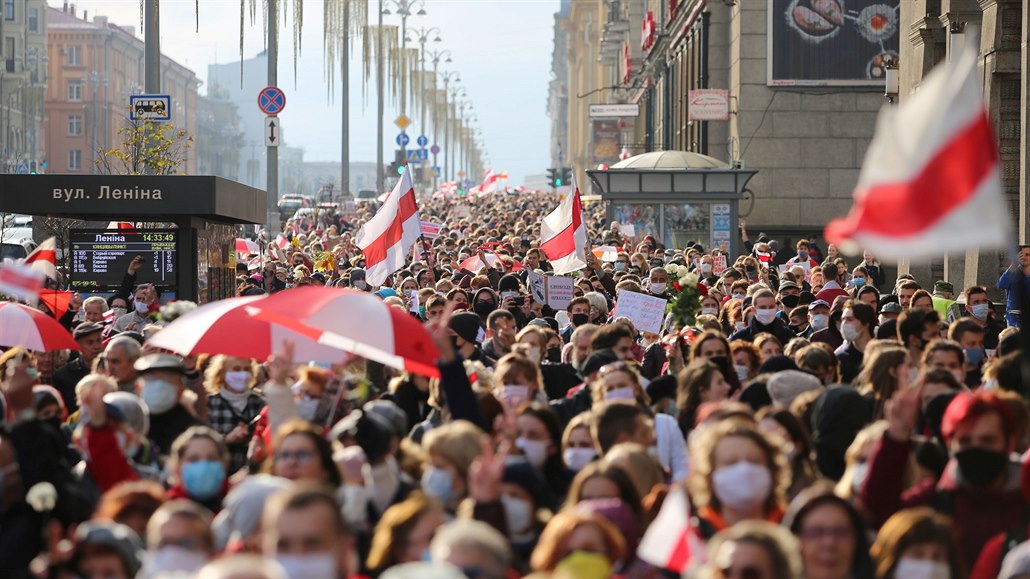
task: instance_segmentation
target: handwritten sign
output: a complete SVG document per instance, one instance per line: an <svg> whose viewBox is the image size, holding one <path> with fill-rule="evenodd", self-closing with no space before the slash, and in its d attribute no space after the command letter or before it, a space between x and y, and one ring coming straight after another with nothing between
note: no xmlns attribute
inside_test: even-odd
<svg viewBox="0 0 1030 579"><path fill-rule="evenodd" d="M527 279L533 300L538 303L547 305L556 310L564 310L574 297L574 279L570 277L558 276L547 276L529 269Z"/></svg>
<svg viewBox="0 0 1030 579"><path fill-rule="evenodd" d="M630 291L624 289L619 291L613 318L626 317L632 321L636 329L644 332L659 333L665 315L667 300L649 295Z"/></svg>
<svg viewBox="0 0 1030 579"><path fill-rule="evenodd" d="M621 234L626 237L630 239L635 239L635 228L634 224L630 223L620 223L619 228Z"/></svg>
<svg viewBox="0 0 1030 579"><path fill-rule="evenodd" d="M421 224L421 232L424 237L428 239L435 239L439 237L442 226L441 224L432 223L423 221Z"/></svg>

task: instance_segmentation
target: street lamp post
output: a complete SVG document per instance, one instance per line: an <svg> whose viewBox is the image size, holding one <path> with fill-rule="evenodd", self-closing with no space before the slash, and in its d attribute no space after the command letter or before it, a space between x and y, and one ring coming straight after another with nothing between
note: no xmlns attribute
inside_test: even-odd
<svg viewBox="0 0 1030 579"><path fill-rule="evenodd" d="M434 107L433 112L433 133L432 144L436 147L438 140L438 124L439 126L438 112L436 108L436 97L437 93L435 89L438 72L438 66L441 59L446 58L445 63L451 63L451 55L450 51L445 49L440 51L434 50L429 52L429 56L433 64L433 81L434 85L433 102ZM434 170L433 189L436 190L439 188L438 180L439 176ZM438 167L437 160L437 154L434 152L432 162L434 167Z"/></svg>
<svg viewBox="0 0 1030 579"><path fill-rule="evenodd" d="M443 149L444 155L444 165L443 176L445 180L451 181L448 170L449 166L448 140L449 134L450 104L450 90L449 85L452 80L456 83L461 81L456 71L449 71L442 74L442 78L444 86L443 94L444 98L443 114L442 115L444 127L444 145ZM439 118L434 118L434 141L436 141L436 135L440 120ZM434 166L438 163L434 154Z"/></svg>
<svg viewBox="0 0 1030 579"><path fill-rule="evenodd" d="M448 100L445 104L445 173L449 176L449 180L454 180L454 172L453 154L455 147L454 139L450 139L450 126L456 119L456 104L457 98L465 96L465 92L461 87L456 87L447 91ZM458 125L455 123L455 134L457 131Z"/></svg>
<svg viewBox="0 0 1030 579"><path fill-rule="evenodd" d="M411 30L414 37L420 44L419 55L418 89L420 109L419 117L421 126L419 135L423 137L426 133L426 105L424 77L426 58L426 50L425 45L431 36L433 36L433 42L441 42L439 27L418 27ZM424 174L425 160L419 163L423 168L421 175L424 183ZM404 42L408 42L407 37Z"/></svg>
<svg viewBox="0 0 1030 579"><path fill-rule="evenodd" d="M385 8L380 11L380 15L391 15L389 7L393 6L397 13L401 18L401 30L400 30L402 62L406 64L407 58L406 47L407 49L407 28L406 24L408 16L423 16L427 13L424 8L424 0L385 0ZM407 99L407 88L408 76L407 71L402 68L401 73L401 90L400 115L406 115ZM417 11L413 13L411 9L417 5L419 7ZM402 152L406 151L406 146L402 144L401 147ZM380 53L380 63L383 57Z"/></svg>

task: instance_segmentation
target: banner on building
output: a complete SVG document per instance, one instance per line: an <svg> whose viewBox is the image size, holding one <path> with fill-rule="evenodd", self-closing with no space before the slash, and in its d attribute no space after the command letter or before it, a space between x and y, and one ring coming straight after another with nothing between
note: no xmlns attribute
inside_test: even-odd
<svg viewBox="0 0 1030 579"><path fill-rule="evenodd" d="M900 0L888 0L856 6L843 0L769 0L767 47L768 81L769 86L882 86L885 81L885 64L898 59Z"/></svg>

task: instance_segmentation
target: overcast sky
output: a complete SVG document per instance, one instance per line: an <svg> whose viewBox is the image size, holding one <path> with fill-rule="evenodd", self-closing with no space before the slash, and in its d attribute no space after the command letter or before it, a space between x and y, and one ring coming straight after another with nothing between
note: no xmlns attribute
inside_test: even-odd
<svg viewBox="0 0 1030 579"><path fill-rule="evenodd" d="M490 163L495 170L510 172L510 185L520 184L525 175L544 173L548 165L550 120L545 112L553 41L553 14L558 8L558 0L428 0L425 4L426 16L408 18L408 27L440 27L442 41L432 47L452 51L451 69L458 71L481 127ZM304 1L302 48L296 85L293 78L292 3L289 16L280 38L279 85L287 94L288 105L281 117L287 145L304 147L306 160L340 160L340 101L329 102L324 74L322 0ZM195 31L194 0L161 0L161 52L194 70L206 82L208 63L231 63L239 59L239 0L200 0L199 33ZM368 91L368 103L362 105L360 42L351 60L351 161L376 161L375 89ZM78 0L77 11L108 16L112 23L134 25L140 37L139 0ZM260 17L254 26L246 25L243 56L250 59L265 47ZM391 123L398 113L387 105L385 138L386 160L391 159L397 130ZM240 115L260 115L255 98L254 110L240 110ZM385 16L384 24L401 24L398 16ZM47 0L51 6L60 9L62 0ZM370 20L375 18L375 5L369 11Z"/></svg>

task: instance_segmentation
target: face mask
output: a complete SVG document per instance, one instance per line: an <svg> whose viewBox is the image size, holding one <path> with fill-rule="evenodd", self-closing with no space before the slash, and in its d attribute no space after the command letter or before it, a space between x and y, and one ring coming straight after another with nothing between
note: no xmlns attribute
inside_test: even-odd
<svg viewBox="0 0 1030 579"><path fill-rule="evenodd" d="M541 356L539 347L530 347L527 353L527 357L536 364L539 364L541 361Z"/></svg>
<svg viewBox="0 0 1030 579"><path fill-rule="evenodd" d="M951 579L950 567L945 563L933 560L903 557L898 561L893 574L896 577L910 579Z"/></svg>
<svg viewBox="0 0 1030 579"><path fill-rule="evenodd" d="M588 464L596 458L596 452L590 448L568 448L563 453L563 458L566 465L572 471L578 471L583 469Z"/></svg>
<svg viewBox="0 0 1030 579"><path fill-rule="evenodd" d="M734 364L733 366L739 381L743 382L747 380L750 372L750 370L748 366L740 364Z"/></svg>
<svg viewBox="0 0 1030 579"><path fill-rule="evenodd" d="M704 315L718 316L719 310L716 308L709 307L705 308L701 308L701 314Z"/></svg>
<svg viewBox="0 0 1030 579"><path fill-rule="evenodd" d="M557 563L553 577L612 577L613 569L606 556L599 553L576 550Z"/></svg>
<svg viewBox="0 0 1030 579"><path fill-rule="evenodd" d="M561 362L561 352L563 350L559 347L554 347L552 348L548 348L546 357L549 362L557 364Z"/></svg>
<svg viewBox="0 0 1030 579"><path fill-rule="evenodd" d="M337 577L337 558L331 553L319 553L310 555L293 555L279 554L275 556L276 561L284 568L289 579L308 579L312 577Z"/></svg>
<svg viewBox="0 0 1030 579"><path fill-rule="evenodd" d="M746 296L743 294L737 293L733 293L731 297L732 299L739 300L743 300Z"/></svg>
<svg viewBox="0 0 1030 579"><path fill-rule="evenodd" d="M147 559L138 577L145 579L156 577L183 576L192 575L207 563L207 558L203 553L173 545L169 545L147 554Z"/></svg>
<svg viewBox="0 0 1030 579"><path fill-rule="evenodd" d="M134 308L137 313L141 315L145 315L149 310L149 305L136 300L134 303Z"/></svg>
<svg viewBox="0 0 1030 579"><path fill-rule="evenodd" d="M842 324L841 328L841 332L842 336L845 340L849 342L853 342L859 338L860 332L857 327L853 324Z"/></svg>
<svg viewBox="0 0 1030 579"><path fill-rule="evenodd" d="M532 506L526 501L506 495L502 495L500 499L506 518L509 532L513 534L519 534L524 533L531 528L533 515L532 510Z"/></svg>
<svg viewBox="0 0 1030 579"><path fill-rule="evenodd" d="M230 371L225 373L225 385L231 390L235 392L242 392L246 389L251 377L251 373L247 371Z"/></svg>
<svg viewBox="0 0 1030 579"><path fill-rule="evenodd" d="M589 323L589 318L588 314L580 313L575 313L571 315L571 321L573 326L577 327Z"/></svg>
<svg viewBox="0 0 1030 579"><path fill-rule="evenodd" d="M362 280L357 280L352 284L355 289L363 291L367 289L368 286L366 281Z"/></svg>
<svg viewBox="0 0 1030 579"><path fill-rule="evenodd" d="M626 269L626 265L628 265L624 262L615 262L614 267L615 271L623 271Z"/></svg>
<svg viewBox="0 0 1030 579"><path fill-rule="evenodd" d="M542 469L548 457L547 451L549 443L544 441L529 440L522 437L516 438L516 447L522 450L528 462L538 470Z"/></svg>
<svg viewBox="0 0 1030 579"><path fill-rule="evenodd" d="M123 307L115 307L111 308L114 314L115 318L119 317L127 313L127 308Z"/></svg>
<svg viewBox="0 0 1030 579"><path fill-rule="evenodd" d="M216 496L222 488L226 477L225 466L219 461L209 461L205 460L184 464L181 469L182 481L184 487L190 496L198 499L205 500Z"/></svg>
<svg viewBox="0 0 1030 579"><path fill-rule="evenodd" d="M742 330L746 327L743 321L737 321L739 322L735 322L734 326L736 331Z"/></svg>
<svg viewBox="0 0 1030 579"><path fill-rule="evenodd" d="M486 301L482 301L474 303L473 311L478 315L485 320L489 315L491 313L496 309L496 305L492 302Z"/></svg>
<svg viewBox="0 0 1030 579"><path fill-rule="evenodd" d="M811 325L814 330L818 331L824 329L828 326L829 316L825 314L814 314L811 319Z"/></svg>
<svg viewBox="0 0 1030 579"><path fill-rule="evenodd" d="M311 397L304 395L294 402L295 404L298 417L309 422L315 421L316 413L321 399Z"/></svg>
<svg viewBox="0 0 1030 579"><path fill-rule="evenodd" d="M958 464L959 472L964 480L976 487L982 487L996 480L1002 473L1009 461L1006 453L978 447L971 447L955 453L954 457Z"/></svg>
<svg viewBox="0 0 1030 579"><path fill-rule="evenodd" d="M633 267L640 269L642 268L642 263L638 261L633 261L635 262L632 262Z"/></svg>
<svg viewBox="0 0 1030 579"><path fill-rule="evenodd" d="M734 509L749 509L757 507L768 498L772 482L768 468L743 461L717 469L712 475L712 483L716 496L722 504Z"/></svg>
<svg viewBox="0 0 1030 579"><path fill-rule="evenodd" d="M983 360L985 353L984 349L981 348L977 349L964 348L963 351L964 351L967 363L972 366L980 366ZM964 380L960 381L964 383Z"/></svg>
<svg viewBox="0 0 1030 579"><path fill-rule="evenodd" d="M527 386L519 385L507 384L502 387L500 395L501 401L510 407L514 408L524 403L529 401L529 397L528 393L529 389Z"/></svg>
<svg viewBox="0 0 1030 579"><path fill-rule="evenodd" d="M979 320L983 320L987 318L989 310L989 304L978 304L970 307L971 312L974 317Z"/></svg>
<svg viewBox="0 0 1030 579"><path fill-rule="evenodd" d="M653 294L661 294L665 293L667 287L667 283L651 283L650 287Z"/></svg>
<svg viewBox="0 0 1030 579"><path fill-rule="evenodd" d="M174 407L178 399L179 394L178 389L175 385L165 380L157 379L145 379L142 389L142 399L146 403L149 410L152 414L162 414L167 412Z"/></svg>
<svg viewBox="0 0 1030 579"><path fill-rule="evenodd" d="M853 492L857 494L860 491L861 487L865 480L868 472L868 465L867 461L862 463L856 463L853 468L853 474L851 483Z"/></svg>
<svg viewBox="0 0 1030 579"><path fill-rule="evenodd" d="M809 258L809 253L806 251L802 250L798 251L798 257L799 261L807 261Z"/></svg>
<svg viewBox="0 0 1030 579"><path fill-rule="evenodd" d="M767 325L772 324L776 317L776 309L756 309L754 313L754 317L759 323L763 325Z"/></svg>
<svg viewBox="0 0 1030 579"><path fill-rule="evenodd" d="M865 278L858 277L854 278L853 278L852 282L855 287L861 287L865 285Z"/></svg>
<svg viewBox="0 0 1030 579"><path fill-rule="evenodd" d="M457 497L457 493L453 489L453 481L454 477L450 472L434 467L429 467L422 476L421 483L421 488L426 494L439 500L447 505L453 502Z"/></svg>
<svg viewBox="0 0 1030 579"><path fill-rule="evenodd" d="M635 397L634 388L630 387L625 387L606 391L604 394L604 400L608 401L613 400L620 400L635 401Z"/></svg>

